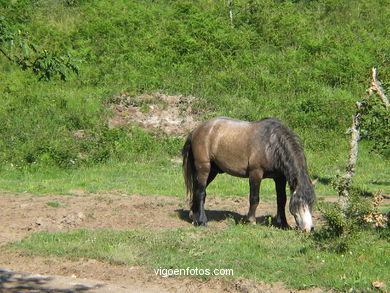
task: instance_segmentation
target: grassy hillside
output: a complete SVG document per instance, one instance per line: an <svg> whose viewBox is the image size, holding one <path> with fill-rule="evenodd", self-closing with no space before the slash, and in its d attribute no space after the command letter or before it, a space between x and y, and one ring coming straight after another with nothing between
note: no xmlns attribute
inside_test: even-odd
<svg viewBox="0 0 390 293"><path fill-rule="evenodd" d="M2 22L8 31L17 32L21 37L35 44L38 49L70 56L79 67L79 75L69 74L67 82L55 78L50 81L39 81L31 70L23 71L0 54L0 161L3 170L12 166L33 170L40 166L71 168L118 160L125 162L161 162L178 155L182 140L163 135L146 133L138 128L122 129L109 129L107 125L108 110L107 103L114 94L125 91L134 95L158 91L170 94L188 94L205 99L198 107L205 108L216 115L224 115L253 121L266 116L275 116L283 120L301 136L308 154L311 172L326 178L334 176L336 170L343 166L348 148L345 131L349 126L355 100L361 99L369 81L369 69L374 66L378 67L379 78L387 88L390 77L389 49L390 39L388 31L390 15L389 1L353 1L331 0L314 1L240 0L232 1L233 20L229 19L229 8L224 0L179 1L147 0L138 1L112 0L0 0L0 12ZM376 166L385 173L386 162L375 157ZM9 42L2 42L0 47L6 52L10 49ZM73 134L82 129L86 135L81 139Z"/></svg>

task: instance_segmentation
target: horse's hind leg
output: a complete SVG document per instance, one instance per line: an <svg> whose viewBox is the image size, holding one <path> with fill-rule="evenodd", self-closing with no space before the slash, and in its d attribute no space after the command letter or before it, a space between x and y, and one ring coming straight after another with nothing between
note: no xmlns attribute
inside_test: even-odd
<svg viewBox="0 0 390 293"><path fill-rule="evenodd" d="M217 166L215 163L211 163L211 167L209 175L207 180L207 184L206 187L212 182L219 173L221 173L221 171Z"/></svg>
<svg viewBox="0 0 390 293"><path fill-rule="evenodd" d="M204 209L204 205L206 197L206 189L211 168L210 162L206 163L196 164L197 177L194 181L193 192L194 196L192 206L191 208L193 216L193 221L194 225L198 225L203 226L207 225L207 219L206 214Z"/></svg>
<svg viewBox="0 0 390 293"><path fill-rule="evenodd" d="M247 220L249 223L256 224L256 219L255 214L257 207L259 203L259 199L260 185L263 174L264 173L260 170L257 169L250 172L249 176L250 190L250 194L249 199L250 205L247 217Z"/></svg>
<svg viewBox="0 0 390 293"><path fill-rule="evenodd" d="M277 214L276 218L277 226L283 229L286 229L290 228L287 222L285 213L286 199L286 179L285 177L282 177L278 178L274 178L277 195Z"/></svg>

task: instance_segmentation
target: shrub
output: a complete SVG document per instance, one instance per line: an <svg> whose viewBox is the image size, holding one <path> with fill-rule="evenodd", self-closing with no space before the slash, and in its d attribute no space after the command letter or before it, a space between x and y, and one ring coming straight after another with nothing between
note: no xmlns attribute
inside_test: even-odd
<svg viewBox="0 0 390 293"><path fill-rule="evenodd" d="M87 138L82 141L82 153L86 153L81 160L85 163L92 164L103 162L110 160L129 161L134 160L138 161L165 160L170 157L179 155L181 143L181 139L170 137L166 135L160 135L144 131L138 127L134 126L125 128L116 128L110 129L106 127L98 129Z"/></svg>
<svg viewBox="0 0 390 293"><path fill-rule="evenodd" d="M372 151L382 154L385 158L390 159L390 118L389 111L386 107L380 100L375 97L367 101L366 107L363 107L361 129L361 138L369 140L374 143Z"/></svg>
<svg viewBox="0 0 390 293"><path fill-rule="evenodd" d="M314 233L313 236L319 246L323 248L327 248L342 253L347 251L356 239L360 231L372 229L389 229L387 217L378 211L379 204L383 198L380 191L371 197L364 197L361 191L356 188L351 188L350 195L347 200L347 208L343 209L339 202L331 203L321 203L320 208L325 224L320 230Z"/></svg>

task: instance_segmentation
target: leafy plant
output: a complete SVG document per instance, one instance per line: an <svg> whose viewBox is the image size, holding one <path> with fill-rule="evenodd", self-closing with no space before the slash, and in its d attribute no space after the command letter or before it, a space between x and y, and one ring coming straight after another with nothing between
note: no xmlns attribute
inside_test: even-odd
<svg viewBox="0 0 390 293"><path fill-rule="evenodd" d="M340 253L343 253L349 249L356 239L359 233L363 230L368 230L373 228L380 229L387 229L387 217L378 211L380 202L383 198L380 192L379 192L371 197L365 197L355 188L351 190L346 209L342 208L339 202L329 203L321 203L320 208L325 224L319 231L314 233L313 236L319 246L333 250Z"/></svg>
<svg viewBox="0 0 390 293"><path fill-rule="evenodd" d="M390 115L389 111L383 103L381 103L379 99L371 99L364 102L367 104L363 108L362 118L361 133L362 138L374 142L372 149L372 151L377 152L383 155L390 160Z"/></svg>
<svg viewBox="0 0 390 293"><path fill-rule="evenodd" d="M14 31L10 29L4 17L0 16L0 53L9 61L14 64L18 65L21 69L26 70L30 69L37 75L39 80L43 80L48 81L52 79L56 76L59 76L64 81L68 79L69 71L78 74L79 70L73 59L69 54L63 55L54 52L50 52L45 49L39 51L36 46L27 40L26 36L24 36L20 30Z"/></svg>

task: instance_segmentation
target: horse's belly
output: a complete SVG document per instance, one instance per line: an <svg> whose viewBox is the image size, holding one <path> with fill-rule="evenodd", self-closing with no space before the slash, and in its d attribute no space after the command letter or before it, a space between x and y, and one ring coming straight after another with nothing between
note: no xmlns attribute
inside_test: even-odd
<svg viewBox="0 0 390 293"><path fill-rule="evenodd" d="M223 172L233 176L238 177L247 178L248 176L248 169L246 168L238 168L235 166L231 166L224 164L219 164L217 161L216 163L218 166Z"/></svg>
<svg viewBox="0 0 390 293"><path fill-rule="evenodd" d="M248 159L245 157L230 153L224 153L222 156L222 154L214 156L213 160L219 168L220 169L224 172L233 176L240 177L248 177Z"/></svg>

